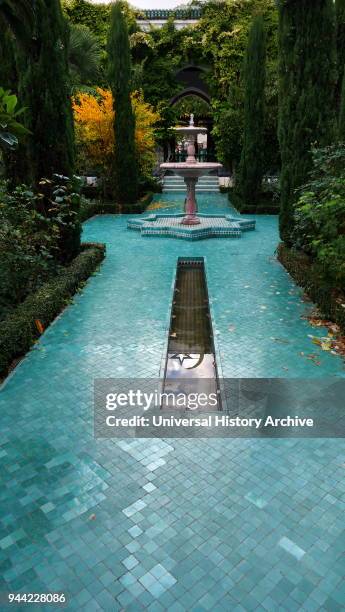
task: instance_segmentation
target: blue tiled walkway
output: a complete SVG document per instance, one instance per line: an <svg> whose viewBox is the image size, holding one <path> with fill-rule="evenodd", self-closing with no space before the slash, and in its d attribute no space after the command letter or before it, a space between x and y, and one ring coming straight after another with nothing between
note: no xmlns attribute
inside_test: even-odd
<svg viewBox="0 0 345 612"><path fill-rule="evenodd" d="M225 376L344 376L343 360L314 346L309 335L322 335L301 318L307 307L301 300L301 294L273 256L278 239L276 218L258 217L256 232L246 234L239 240L214 240L191 243L171 239L145 238L126 229L127 217L103 216L85 223L85 239L107 242L107 257L101 268L16 371L0 394L2 433L0 454L2 465L0 557L0 591L66 591L69 610L148 610L152 611L217 610L343 610L345 603L345 545L344 522L345 496L345 443L341 440L93 440L92 387L94 377L157 376L163 350L173 274L178 255L205 256L222 368ZM226 196L209 195L207 210L225 210ZM172 196L163 195L171 211ZM198 198L204 211L206 197Z"/></svg>

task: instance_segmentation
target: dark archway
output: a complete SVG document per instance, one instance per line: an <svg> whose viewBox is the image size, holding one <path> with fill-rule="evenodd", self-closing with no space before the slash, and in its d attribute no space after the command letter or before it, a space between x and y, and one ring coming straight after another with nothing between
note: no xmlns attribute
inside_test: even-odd
<svg viewBox="0 0 345 612"><path fill-rule="evenodd" d="M170 100L170 104L173 105L179 100L184 97L192 95L198 96L209 104L211 100L208 87L203 77L206 71L204 67L197 66L190 64L180 69L176 74L176 80L183 88Z"/></svg>
<svg viewBox="0 0 345 612"><path fill-rule="evenodd" d="M176 74L176 79L182 88L170 99L170 105L173 106L177 104L186 97L197 97L210 106L211 104L211 98L208 86L204 79L207 69L201 66L197 66L193 64L189 64L180 69ZM206 127L208 131L207 138L208 141L205 160L214 161L215 157L215 147L214 140L212 135L213 121L212 117L208 116L200 116L201 124ZM167 144L165 148L165 156L172 161L174 158L175 147L176 147L175 137L173 136Z"/></svg>

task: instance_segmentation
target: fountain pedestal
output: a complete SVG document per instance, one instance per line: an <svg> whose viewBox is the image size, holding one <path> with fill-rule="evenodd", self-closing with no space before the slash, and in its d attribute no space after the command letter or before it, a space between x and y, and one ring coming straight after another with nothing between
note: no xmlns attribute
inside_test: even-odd
<svg viewBox="0 0 345 612"><path fill-rule="evenodd" d="M196 160L195 153L195 145L197 134L207 133L207 128L194 126L194 116L191 114L189 126L175 128L176 133L182 135L187 141L187 157L186 162L176 163L167 163L161 164L161 169L171 170L177 175L183 177L187 188L187 194L185 211L185 215L181 222L182 225L199 225L201 222L197 215L196 191L196 187L199 177L203 176L221 167L220 163L201 163Z"/></svg>
<svg viewBox="0 0 345 612"><path fill-rule="evenodd" d="M187 191L186 205L185 212L185 216L181 222L184 225L196 225L200 224L200 220L196 214L197 210L196 195L196 184L199 178L193 177L184 177L184 182L186 183Z"/></svg>

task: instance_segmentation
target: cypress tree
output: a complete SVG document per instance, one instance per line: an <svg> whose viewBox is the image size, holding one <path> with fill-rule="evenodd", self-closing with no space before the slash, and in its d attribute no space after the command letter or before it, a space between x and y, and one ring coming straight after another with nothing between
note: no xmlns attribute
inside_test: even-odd
<svg viewBox="0 0 345 612"><path fill-rule="evenodd" d="M236 189L243 203L257 205L260 196L263 174L264 128L265 86L266 72L266 39L263 16L258 16L254 18L250 33L245 58L244 70L245 90L244 115L244 138L239 171L238 184Z"/></svg>
<svg viewBox="0 0 345 612"><path fill-rule="evenodd" d="M138 173L135 144L135 119L131 103L131 60L127 22L123 10L123 4L118 0L111 8L110 30L108 39L109 75L109 80L113 95L115 115L114 124L115 143L114 148L114 176L116 196L119 202L132 203L136 201L138 196Z"/></svg>
<svg viewBox="0 0 345 612"><path fill-rule="evenodd" d="M345 142L345 73L344 71L342 86L341 98L340 102L339 123L339 138L340 142Z"/></svg>
<svg viewBox="0 0 345 612"><path fill-rule="evenodd" d="M339 77L341 83L344 70L345 62L345 0L336 0L335 5L336 9L337 31L337 49L338 57Z"/></svg>
<svg viewBox="0 0 345 612"><path fill-rule="evenodd" d="M337 43L338 65L338 86L337 90L339 102L339 139L343 142L345 142L345 0L336 0L335 5L336 9L337 29Z"/></svg>
<svg viewBox="0 0 345 612"><path fill-rule="evenodd" d="M294 204L296 200L295 190L304 183L312 164L311 149L314 144L322 146L330 143L334 139L336 126L335 95L337 81L336 58L335 13L333 0L279 0L279 16L280 89L279 94L279 137L282 160L280 230L281 237L287 244L291 244L291 236L294 220Z"/></svg>
<svg viewBox="0 0 345 612"><path fill-rule="evenodd" d="M35 16L35 30L31 45L24 53L19 50L17 54L18 72L20 77L19 84L19 98L28 109L26 115L26 124L33 134L28 140L27 153L31 176L22 176L22 180L37 182L42 177L50 178L54 173L68 175L73 174L74 164L74 134L68 70L68 28L61 9L60 0L34 0Z"/></svg>

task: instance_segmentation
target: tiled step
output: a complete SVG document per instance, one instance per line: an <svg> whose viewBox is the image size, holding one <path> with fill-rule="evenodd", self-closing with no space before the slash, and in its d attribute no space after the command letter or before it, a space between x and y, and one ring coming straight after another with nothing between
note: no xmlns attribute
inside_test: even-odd
<svg viewBox="0 0 345 612"><path fill-rule="evenodd" d="M163 188L163 192L186 192L186 188L182 186L181 187L171 188ZM214 187L204 188L201 187L196 189L196 192L211 192L218 193L219 191L219 189Z"/></svg>
<svg viewBox="0 0 345 612"><path fill-rule="evenodd" d="M214 182L198 182L197 185L198 186L206 187L205 186L219 187L219 184ZM179 182L175 181L177 182L164 182L163 185L169 187L169 186L172 187L176 186L185 185L185 184L183 181Z"/></svg>
<svg viewBox="0 0 345 612"><path fill-rule="evenodd" d="M219 180L217 176L205 176L200 178L196 186L196 192L219 192ZM165 176L163 182L163 192L186 192L186 186L183 179L177 176Z"/></svg>
<svg viewBox="0 0 345 612"><path fill-rule="evenodd" d="M199 178L199 181L217 181L219 180L217 176L210 175L206 175ZM172 176L168 175L164 177L164 180L174 181L179 180L183 180L181 177L177 176Z"/></svg>
<svg viewBox="0 0 345 612"><path fill-rule="evenodd" d="M184 181L180 179L171 179L165 178L167 179L164 179L163 183L167 185L182 184L184 184ZM198 184L203 184L201 185L207 184L207 185L211 184L217 186L219 185L219 183L218 179L214 180L209 179L207 180L200 180L199 178Z"/></svg>

